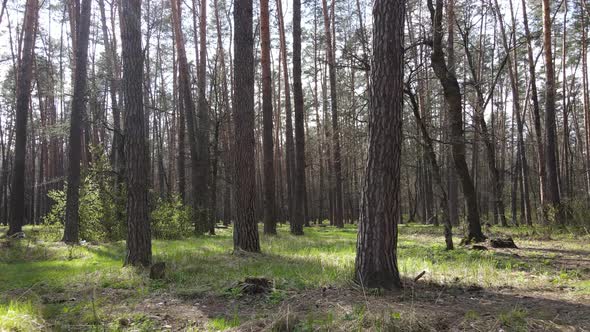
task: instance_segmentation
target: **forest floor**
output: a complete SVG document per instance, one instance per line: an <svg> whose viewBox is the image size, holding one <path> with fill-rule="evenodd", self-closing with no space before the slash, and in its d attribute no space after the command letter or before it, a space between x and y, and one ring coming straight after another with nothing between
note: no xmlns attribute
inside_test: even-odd
<svg viewBox="0 0 590 332"><path fill-rule="evenodd" d="M221 331L349 331L358 330L385 331L590 331L590 235L566 234L548 236L544 229L506 228L487 229L489 235L513 237L519 249L470 250L467 246L446 252L440 226L400 225L398 265L405 282L404 290L397 292L366 290L351 282L355 253L356 231L352 225L342 229L315 226L305 229L305 236L291 236L285 226L279 227L279 236L261 236L262 254L233 254L231 229L220 229L217 235L171 241L153 240L154 262L166 262L166 277L162 280L150 280L146 271L123 267L124 243L90 244L73 247L58 243L59 231L39 227L26 229L27 238L19 241L0 240L0 330L83 330L109 330L149 331L158 330ZM248 277L265 277L274 283L266 294L246 295L241 283ZM417 282L413 279L423 271L427 271Z"/></svg>

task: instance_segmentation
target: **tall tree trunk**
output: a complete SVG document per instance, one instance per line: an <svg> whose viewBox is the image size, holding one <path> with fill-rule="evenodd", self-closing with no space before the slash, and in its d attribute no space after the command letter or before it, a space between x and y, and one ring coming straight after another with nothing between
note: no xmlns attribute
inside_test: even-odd
<svg viewBox="0 0 590 332"><path fill-rule="evenodd" d="M141 0L121 0L121 34L123 69L123 90L125 110L125 124L124 128L125 140L124 146L126 158L127 195L127 249L125 265L136 265L149 266L152 258L148 197L149 166L145 127L143 88L143 59L141 25Z"/></svg>
<svg viewBox="0 0 590 332"><path fill-rule="evenodd" d="M200 189L192 193L195 197L198 210L197 225L196 229L197 233L203 233L209 230L208 220L209 190L210 165L209 144L210 120L208 104L206 98L206 79L207 57L206 36L207 22L206 20L207 0L200 0L199 33L199 41L200 45L198 67L198 130L197 137L198 159L198 171L196 175L196 186Z"/></svg>
<svg viewBox="0 0 590 332"><path fill-rule="evenodd" d="M457 173L461 180L464 195L467 202L467 208L468 234L465 240L469 242L473 241L478 242L486 240L481 228L476 191L465 159L466 152L464 139L463 118L463 113L461 99L461 91L455 75L449 71L445 61L442 45L442 32L443 0L436 0L436 9L433 5L432 0L428 0L428 6L430 11L433 28L433 50L431 56L431 65L443 88L449 118L450 136L452 147L454 163Z"/></svg>
<svg viewBox="0 0 590 332"><path fill-rule="evenodd" d="M30 90L32 78L35 38L35 31L38 18L38 13L39 7L38 0L27 0L25 17L23 25L24 35L21 57L18 67L16 105L15 138L15 143L11 192L10 199L10 204L9 227L7 234L12 235L21 232L25 221L25 184L27 124L31 95Z"/></svg>
<svg viewBox="0 0 590 332"><path fill-rule="evenodd" d="M441 196L440 203L440 208L442 213L442 217L444 225L444 232L446 247L447 250L453 250L454 248L452 237L452 224L449 215L448 196L443 182L440 168L436 158L433 142L423 121L420 114L418 101L416 99L415 95L411 92L409 84L406 84L406 92L409 96L412 108L412 110L421 134L424 140L427 158L431 165L434 181L439 190Z"/></svg>
<svg viewBox="0 0 590 332"><path fill-rule="evenodd" d="M195 107L192 100L190 82L190 76L181 26L181 16L179 4L175 0L171 0L171 5L174 29L174 34L178 57L179 73L179 85L180 95L182 96L185 113L186 125L189 136L189 144L191 156L191 181L192 211L195 224L195 232L200 235L207 230L206 224L207 220L204 221L199 217L201 212L199 209L198 192L204 189L199 186L199 153L197 145L197 139L195 131Z"/></svg>
<svg viewBox="0 0 590 332"><path fill-rule="evenodd" d="M338 113L337 90L335 55L333 47L332 29L328 12L327 0L322 0L324 19L326 42L326 53L329 70L330 92L330 96L332 116L332 133L331 131L333 156L332 164L333 190L334 210L333 217L334 219L333 224L337 227L344 227L343 214L342 179L341 161L340 140L340 136L338 120ZM334 0L332 3L332 11L335 4Z"/></svg>
<svg viewBox="0 0 590 332"><path fill-rule="evenodd" d="M542 135L541 120L539 100L536 80L535 61L533 57L532 38L533 38L530 32L528 24L528 19L525 0L522 0L523 23L527 44L527 55L530 79L532 104L536 141L538 157L539 189L540 201L544 205L546 193L546 184L547 180L545 168L546 168L544 147Z"/></svg>
<svg viewBox="0 0 590 332"><path fill-rule="evenodd" d="M585 150L586 162L586 188L589 201L590 199L590 130L587 129L590 128L590 99L588 75L587 52L587 38L586 19L584 14L580 15L581 37L581 45L580 56L582 60L582 77L583 99L583 111L586 131L585 132L585 144L586 152ZM585 7L585 0L581 0L580 3L581 7Z"/></svg>
<svg viewBox="0 0 590 332"><path fill-rule="evenodd" d="M274 149L273 134L273 116L272 93L271 68L270 57L270 37L269 14L269 4L268 0L260 0L261 59L262 75L262 100L263 122L263 137L264 179L264 234L276 234L276 213L275 190Z"/></svg>
<svg viewBox="0 0 590 332"><path fill-rule="evenodd" d="M79 24L76 29L77 37L76 60L75 71L74 90L70 122L68 168L68 180L63 241L67 243L79 243L79 198L80 176L80 165L82 149L81 142L83 119L86 112L85 98L87 85L87 62L90 24L91 0L83 0L80 7L79 20Z"/></svg>
<svg viewBox="0 0 590 332"><path fill-rule="evenodd" d="M558 225L563 222L558 180L559 176L557 162L557 147L555 97L556 91L554 66L552 52L551 20L550 5L550 0L543 0L543 36L546 78L545 113L545 153L547 184L547 198L546 211L553 210L555 221Z"/></svg>
<svg viewBox="0 0 590 332"><path fill-rule="evenodd" d="M254 58L253 49L254 45L253 30L253 5L252 0L236 0L234 4L234 60L234 93L233 104L235 148L234 152L235 160L235 176L234 180L236 207L236 219L234 229L234 250L241 250L253 252L259 252L260 248L258 231L256 219L256 195L255 162L253 158L255 151L254 124Z"/></svg>
<svg viewBox="0 0 590 332"><path fill-rule="evenodd" d="M510 78L513 96L513 102L514 112L516 116L518 131L518 143L520 147L520 161L519 166L522 179L521 184L522 198L525 210L521 212L527 225L532 225L532 211L530 199L530 184L529 167L526 155L525 141L524 136L524 119L522 118L521 111L520 97L518 85L518 57L516 45L516 37L513 32L512 39L513 51L511 57L508 58L508 64L510 71ZM504 47L507 53L509 50L505 30L500 15L500 20ZM512 0L508 1L510 5L511 17L513 26L516 26L516 21L514 13Z"/></svg>
<svg viewBox="0 0 590 332"><path fill-rule="evenodd" d="M294 221L295 192L294 194L295 188L294 180L295 174L295 148L293 138L293 126L292 115L291 98L289 76L289 71L287 63L287 53L285 33L284 20L282 8L282 0L276 0L278 14L281 56L283 71L283 78L285 86L285 107L286 120L285 132L286 138L285 142L286 154L287 190L288 196L288 213L290 222Z"/></svg>
<svg viewBox="0 0 590 332"><path fill-rule="evenodd" d="M355 272L355 278L363 287L392 289L402 287L397 264L397 225L400 219L400 176L402 133L403 93L403 70L405 1L376 0L373 9L373 61L371 67L371 79L369 103L369 147L360 214Z"/></svg>
<svg viewBox="0 0 590 332"><path fill-rule="evenodd" d="M459 192L458 187L457 174L452 164L452 151L449 150L445 156L447 176L448 203L449 207L449 219L453 225L457 225L459 218ZM447 26L448 30L447 43L447 59L449 71L456 76L455 59L454 38L455 34L454 31L455 23L455 0L449 0L447 3ZM450 125L445 131L445 138L449 137ZM445 125L447 125L449 121L448 116L446 116Z"/></svg>
<svg viewBox="0 0 590 332"><path fill-rule="evenodd" d="M99 4L101 19L101 25L103 37L103 42L105 47L107 70L107 78L109 81L109 91L110 95L113 120L113 135L111 159L111 165L116 174L115 190L118 192L123 181L123 177L124 167L123 163L124 159L123 143L121 130L119 105L117 100L117 92L119 91L118 72L116 68L117 58L116 49L109 38L107 26L104 0L100 0Z"/></svg>
<svg viewBox="0 0 590 332"><path fill-rule="evenodd" d="M305 222L307 217L305 211L305 183L306 179L305 168L305 143L304 120L304 107L303 92L301 78L302 73L301 64L301 0L293 0L293 82L295 121L295 143L296 147L294 180L295 184L295 208L294 213L295 217L291 222L291 233L298 235L302 235Z"/></svg>
<svg viewBox="0 0 590 332"><path fill-rule="evenodd" d="M566 64L567 56L567 29L568 7L567 0L564 0L564 15L563 22L562 45L562 94L563 142L563 165L561 178L562 192L566 199L569 197L570 187L570 169L569 162L570 144L568 110L569 106L567 100L567 77L566 73L567 63Z"/></svg>

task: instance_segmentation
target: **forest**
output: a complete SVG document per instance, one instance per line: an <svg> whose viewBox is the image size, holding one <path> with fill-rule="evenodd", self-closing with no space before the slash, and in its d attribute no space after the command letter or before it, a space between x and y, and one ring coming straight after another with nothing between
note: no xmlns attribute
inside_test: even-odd
<svg viewBox="0 0 590 332"><path fill-rule="evenodd" d="M590 109L588 39L590 4L581 0L1 0L0 7L0 331L590 331Z"/></svg>

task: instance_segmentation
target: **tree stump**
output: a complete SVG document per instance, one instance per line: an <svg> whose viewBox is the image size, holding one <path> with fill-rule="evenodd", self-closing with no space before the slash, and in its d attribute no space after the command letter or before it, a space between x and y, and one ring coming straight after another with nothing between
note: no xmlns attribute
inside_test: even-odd
<svg viewBox="0 0 590 332"><path fill-rule="evenodd" d="M165 274L166 266L164 262L159 262L154 264L153 264L150 269L150 279L159 280L159 279L163 279L165 278Z"/></svg>
<svg viewBox="0 0 590 332"><path fill-rule="evenodd" d="M518 249L518 248L511 237L507 237L509 238L498 238L492 239L491 238L490 243L493 248L513 248Z"/></svg>

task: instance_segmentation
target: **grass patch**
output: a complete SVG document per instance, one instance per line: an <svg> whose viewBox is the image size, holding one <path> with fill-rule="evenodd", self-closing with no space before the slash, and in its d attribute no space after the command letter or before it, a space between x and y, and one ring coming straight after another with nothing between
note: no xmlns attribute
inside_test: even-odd
<svg viewBox="0 0 590 332"><path fill-rule="evenodd" d="M7 304L0 304L0 331L28 331L39 330L43 328L45 323L41 316L39 308L29 301L24 302L16 301L11 301Z"/></svg>
<svg viewBox="0 0 590 332"><path fill-rule="evenodd" d="M274 289L261 303L267 306L276 306L288 300L293 293L321 288L345 288L351 286L355 255L356 227L348 225L343 229L328 227L305 228L305 236L291 236L287 226L278 226L278 236L261 236L262 254L233 254L232 229L220 229L215 236L193 237L181 240L153 240L153 260L166 262L167 272L165 280L151 281L145 270L123 267L125 242L73 247L49 240L55 237L56 230L26 227L27 239L19 241L12 241L0 250L0 323L0 330L29 330L46 323L66 328L75 325L116 327L121 312L151 296L167 293L186 301L212 296L222 297L227 301L241 301L240 294L232 292L232 286L248 277L264 277L273 280ZM420 280L460 288L474 285L487 288L509 287L523 290L556 289L573 297L590 295L589 268L582 266L561 266L560 258L587 255L590 237L573 238L568 234L553 234L551 240L538 240L537 235L545 231L514 227L508 229L492 228L492 234L512 236L521 250L475 251L460 247L452 251L445 251L442 226L400 225L398 264L402 277L413 278L424 270L428 273ZM368 319L363 311L359 309L339 318L312 314L297 317L297 324L303 331L319 325L329 330L339 319L360 328ZM237 313L230 312L212 317L203 327L212 330L230 329L243 323ZM388 313L372 319L371 325L394 329L415 319L406 313ZM524 318L519 318L521 313L513 310L502 314L498 318L503 325L516 329ZM150 319L130 318L128 323L147 329L156 323ZM466 322L481 319L477 312L467 311L463 318ZM27 327L13 324L34 324Z"/></svg>

